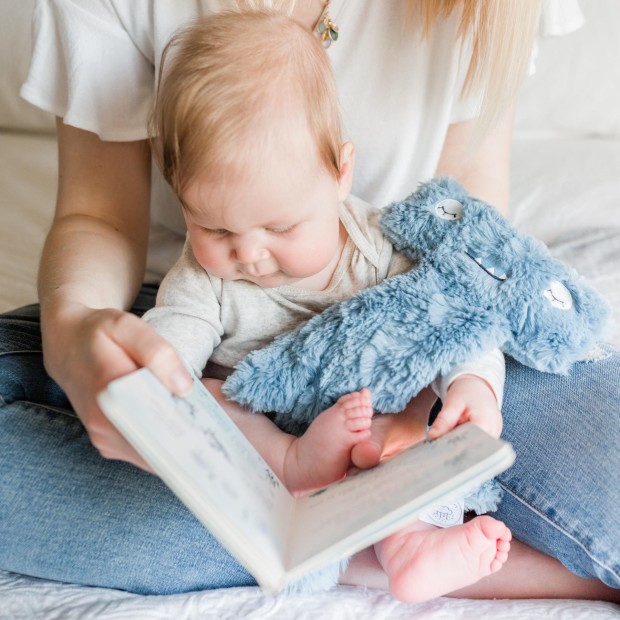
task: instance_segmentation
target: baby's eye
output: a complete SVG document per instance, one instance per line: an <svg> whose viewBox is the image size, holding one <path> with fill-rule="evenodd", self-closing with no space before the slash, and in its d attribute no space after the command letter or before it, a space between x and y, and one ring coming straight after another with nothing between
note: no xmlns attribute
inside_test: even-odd
<svg viewBox="0 0 620 620"><path fill-rule="evenodd" d="M269 229L269 231L275 234L284 234L292 231L296 226L297 225L292 225L290 226L278 228L273 228Z"/></svg>
<svg viewBox="0 0 620 620"><path fill-rule="evenodd" d="M209 235L216 236L223 236L229 233L228 232L228 231L224 229L211 229L204 227L202 227L203 232L204 232Z"/></svg>

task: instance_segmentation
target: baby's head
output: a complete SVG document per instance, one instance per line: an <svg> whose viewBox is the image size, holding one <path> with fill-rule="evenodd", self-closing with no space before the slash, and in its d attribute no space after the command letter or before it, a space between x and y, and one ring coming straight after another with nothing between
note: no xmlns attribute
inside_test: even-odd
<svg viewBox="0 0 620 620"><path fill-rule="evenodd" d="M152 122L154 152L164 176L181 200L194 254L205 269L225 279L249 279L265 287L305 279L322 271L332 260L340 240L338 206L350 190L354 156L351 144L342 144L337 94L328 57L316 38L297 22L279 13L245 11L220 13L203 18L175 35L165 52Z"/></svg>

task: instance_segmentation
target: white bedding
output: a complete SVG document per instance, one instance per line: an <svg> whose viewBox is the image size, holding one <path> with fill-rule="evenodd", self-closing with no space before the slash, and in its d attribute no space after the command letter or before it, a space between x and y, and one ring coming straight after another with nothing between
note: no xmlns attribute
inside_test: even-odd
<svg viewBox="0 0 620 620"><path fill-rule="evenodd" d="M494 600L478 601L442 598L420 604L405 604L397 602L384 592L352 587L339 587L320 594L266 597L256 588L251 587L176 595L147 597L115 591L58 584L0 573L0 619L5 620L146 620L239 620L244 619L269 620L449 620L491 618L495 620L616 620L620 615L617 606L608 603L567 600Z"/></svg>

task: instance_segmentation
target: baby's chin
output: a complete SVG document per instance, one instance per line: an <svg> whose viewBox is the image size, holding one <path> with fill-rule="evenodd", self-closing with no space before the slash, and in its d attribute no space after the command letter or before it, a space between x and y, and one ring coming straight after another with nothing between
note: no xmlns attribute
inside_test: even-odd
<svg viewBox="0 0 620 620"><path fill-rule="evenodd" d="M274 273L261 276L252 276L243 274L235 278L235 279L249 282L257 285L263 288L275 288L296 282L299 278L292 278L279 271Z"/></svg>

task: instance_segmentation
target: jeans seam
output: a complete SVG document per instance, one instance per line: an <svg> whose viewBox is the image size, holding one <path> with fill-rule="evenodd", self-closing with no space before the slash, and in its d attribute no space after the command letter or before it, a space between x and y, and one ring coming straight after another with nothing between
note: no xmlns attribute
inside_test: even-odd
<svg viewBox="0 0 620 620"><path fill-rule="evenodd" d="M496 481L504 491L510 495L530 510L541 518L555 529L563 534L580 547L593 562L606 571L613 575L616 579L620 580L620 574L613 568L603 563L593 556L587 547L573 535L562 527L552 521L544 514L535 508L524 499L506 487L506 486L498 480Z"/></svg>
<svg viewBox="0 0 620 620"><path fill-rule="evenodd" d="M54 405L42 404L27 400L18 400L12 401L8 403L0 396L3 405L6 406L18 403L51 412L63 414L75 419L79 420L79 416L75 412L71 410L53 406Z"/></svg>
<svg viewBox="0 0 620 620"><path fill-rule="evenodd" d="M43 354L42 350L35 350L29 349L31 350L13 350L0 352L0 357L12 355L29 354L27 355L34 354L41 355Z"/></svg>

